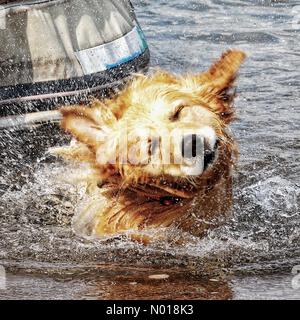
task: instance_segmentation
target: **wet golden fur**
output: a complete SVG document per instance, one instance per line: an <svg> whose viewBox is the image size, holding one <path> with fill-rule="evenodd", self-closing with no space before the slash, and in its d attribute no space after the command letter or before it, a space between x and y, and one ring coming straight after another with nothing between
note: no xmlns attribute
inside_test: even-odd
<svg viewBox="0 0 300 320"><path fill-rule="evenodd" d="M234 96L231 90L239 68L245 57L243 52L236 50L229 50L204 73L177 76L160 70L149 76L137 75L127 87L114 98L103 101L95 100L88 106L74 106L62 108L62 128L73 135L79 143L69 147L59 148L54 151L66 159L89 163L92 171L89 177L90 185L90 194L80 213L75 218L75 228L86 235L101 236L119 233L128 230L154 230L160 227L174 226L196 235L202 235L205 230L211 227L211 219L228 214L231 204L231 171L236 151L236 146L227 129L228 124L233 120L234 114L232 103ZM112 148L132 131L142 131L147 127L154 132L170 131L177 128L188 128L192 130L201 127L212 127L219 141L218 157L210 167L198 176L186 176L182 174L178 165L161 163L155 164L149 163L142 165L123 163L119 154L114 164L109 163ZM169 205L161 204L162 197L177 197L180 201ZM128 147L132 147L136 142L128 138Z"/></svg>

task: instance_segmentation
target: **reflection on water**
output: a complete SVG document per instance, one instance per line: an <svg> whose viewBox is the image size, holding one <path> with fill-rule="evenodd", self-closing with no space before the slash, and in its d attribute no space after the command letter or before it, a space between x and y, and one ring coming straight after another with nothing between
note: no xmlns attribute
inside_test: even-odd
<svg viewBox="0 0 300 320"><path fill-rule="evenodd" d="M118 265L108 264L89 266L85 264L46 264L31 262L18 264L10 262L10 272L7 276L6 283L6 290L0 290L0 299L67 299L82 299L86 300L95 299L118 300L122 299L135 300L159 300L164 299L187 300L205 300L244 299L300 299L299 285L293 288L291 274L252 275L242 276L204 277L190 273L182 268L164 269L150 268L126 267Z"/></svg>
<svg viewBox="0 0 300 320"><path fill-rule="evenodd" d="M148 268L124 267L108 264L110 265L100 265L91 267L81 266L74 267L68 266L51 268L51 265L43 266L49 275L35 273L31 274L28 269L14 267L14 273L7 276L7 283L8 283L6 292L0 292L0 299L5 298L12 299L17 296L22 299L26 298L35 299L102 299L113 300L128 299L132 300L145 299L152 299L156 300L165 299L230 299L232 296L232 291L228 283L221 279L215 278L205 278L189 275L188 278L184 271L174 269L160 270Z"/></svg>
<svg viewBox="0 0 300 320"><path fill-rule="evenodd" d="M90 241L78 238L73 234L70 223L74 210L81 199L83 190L71 186L60 179L64 171L75 170L44 154L48 147L64 143L66 139L54 125L25 131L0 131L1 158L0 163L0 258L8 273L8 290L0 292L0 298L30 297L59 298L198 298L300 298L299 290L292 290L290 272L293 266L300 264L300 186L299 182L300 166L300 122L299 111L300 85L299 28L296 24L298 1L227 1L215 0L199 1L187 0L163 1L135 0L137 14L145 32L152 52L152 65L178 72L190 70L203 70L228 47L237 47L246 51L249 57L242 69L238 85L239 96L236 101L237 119L232 128L238 142L240 151L239 165L235 174L234 208L232 217L225 225L213 231L204 240L185 235L182 244L166 243L154 243L147 247L121 238ZM170 274L169 279L154 281L147 277L156 272ZM102 264L97 269L94 264ZM174 231L174 238L179 235Z"/></svg>

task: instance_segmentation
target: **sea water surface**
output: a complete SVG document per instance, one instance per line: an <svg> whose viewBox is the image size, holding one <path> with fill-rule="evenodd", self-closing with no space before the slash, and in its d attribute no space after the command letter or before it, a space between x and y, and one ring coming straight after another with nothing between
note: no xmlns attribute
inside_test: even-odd
<svg viewBox="0 0 300 320"><path fill-rule="evenodd" d="M300 1L242 0L229 1L221 0L176 0L172 1L154 0L134 0L136 13L147 38L152 56L151 66L164 68L177 73L203 70L227 48L241 48L249 56L241 70L238 82L238 96L236 100L237 118L231 129L239 144L239 164L234 175L234 206L232 216L226 224L211 232L203 239L187 237L183 244L157 243L146 246L124 239L85 240L74 235L70 221L84 191L58 179L68 168L61 162L46 154L47 147L65 143L67 139L54 124L22 131L12 130L0 132L0 264L6 269L6 289L0 287L0 299L189 299L300 299L300 283L295 273L300 263L300 43Z"/></svg>

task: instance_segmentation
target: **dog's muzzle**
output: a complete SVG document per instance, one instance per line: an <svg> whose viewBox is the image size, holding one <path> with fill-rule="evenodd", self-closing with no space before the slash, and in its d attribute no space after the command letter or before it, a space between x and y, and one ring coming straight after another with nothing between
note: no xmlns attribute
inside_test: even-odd
<svg viewBox="0 0 300 320"><path fill-rule="evenodd" d="M182 167L183 172L188 175L198 175L205 171L215 160L218 146L218 140L217 140L213 130L207 130L208 134L190 134L186 135L182 138L181 145L181 156L183 157L184 163ZM203 132L206 133L206 131Z"/></svg>

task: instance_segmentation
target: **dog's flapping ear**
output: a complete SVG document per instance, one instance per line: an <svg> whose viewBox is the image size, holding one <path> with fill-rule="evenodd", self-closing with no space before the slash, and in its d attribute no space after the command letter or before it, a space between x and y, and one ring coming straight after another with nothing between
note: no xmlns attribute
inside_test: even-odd
<svg viewBox="0 0 300 320"><path fill-rule="evenodd" d="M60 109L60 111L63 117L61 124L62 128L73 135L77 140L87 145L93 149L96 149L99 145L105 141L107 133L114 125L117 121L113 113L103 104L99 101L95 100L90 107L86 107L78 105L68 107L64 107Z"/></svg>
<svg viewBox="0 0 300 320"><path fill-rule="evenodd" d="M211 66L208 71L201 74L199 79L203 84L214 87L221 91L231 87L235 80L240 67L246 57L245 53L239 50L229 50L224 52L220 59Z"/></svg>
<svg viewBox="0 0 300 320"><path fill-rule="evenodd" d="M229 50L224 52L220 59L213 64L207 71L193 77L193 81L199 89L199 95L207 102L209 102L213 109L222 117L225 122L230 122L233 115L233 111L231 107L232 102L235 96L235 91L233 88L234 82L237 76L240 67L246 57L245 53L239 50Z"/></svg>

